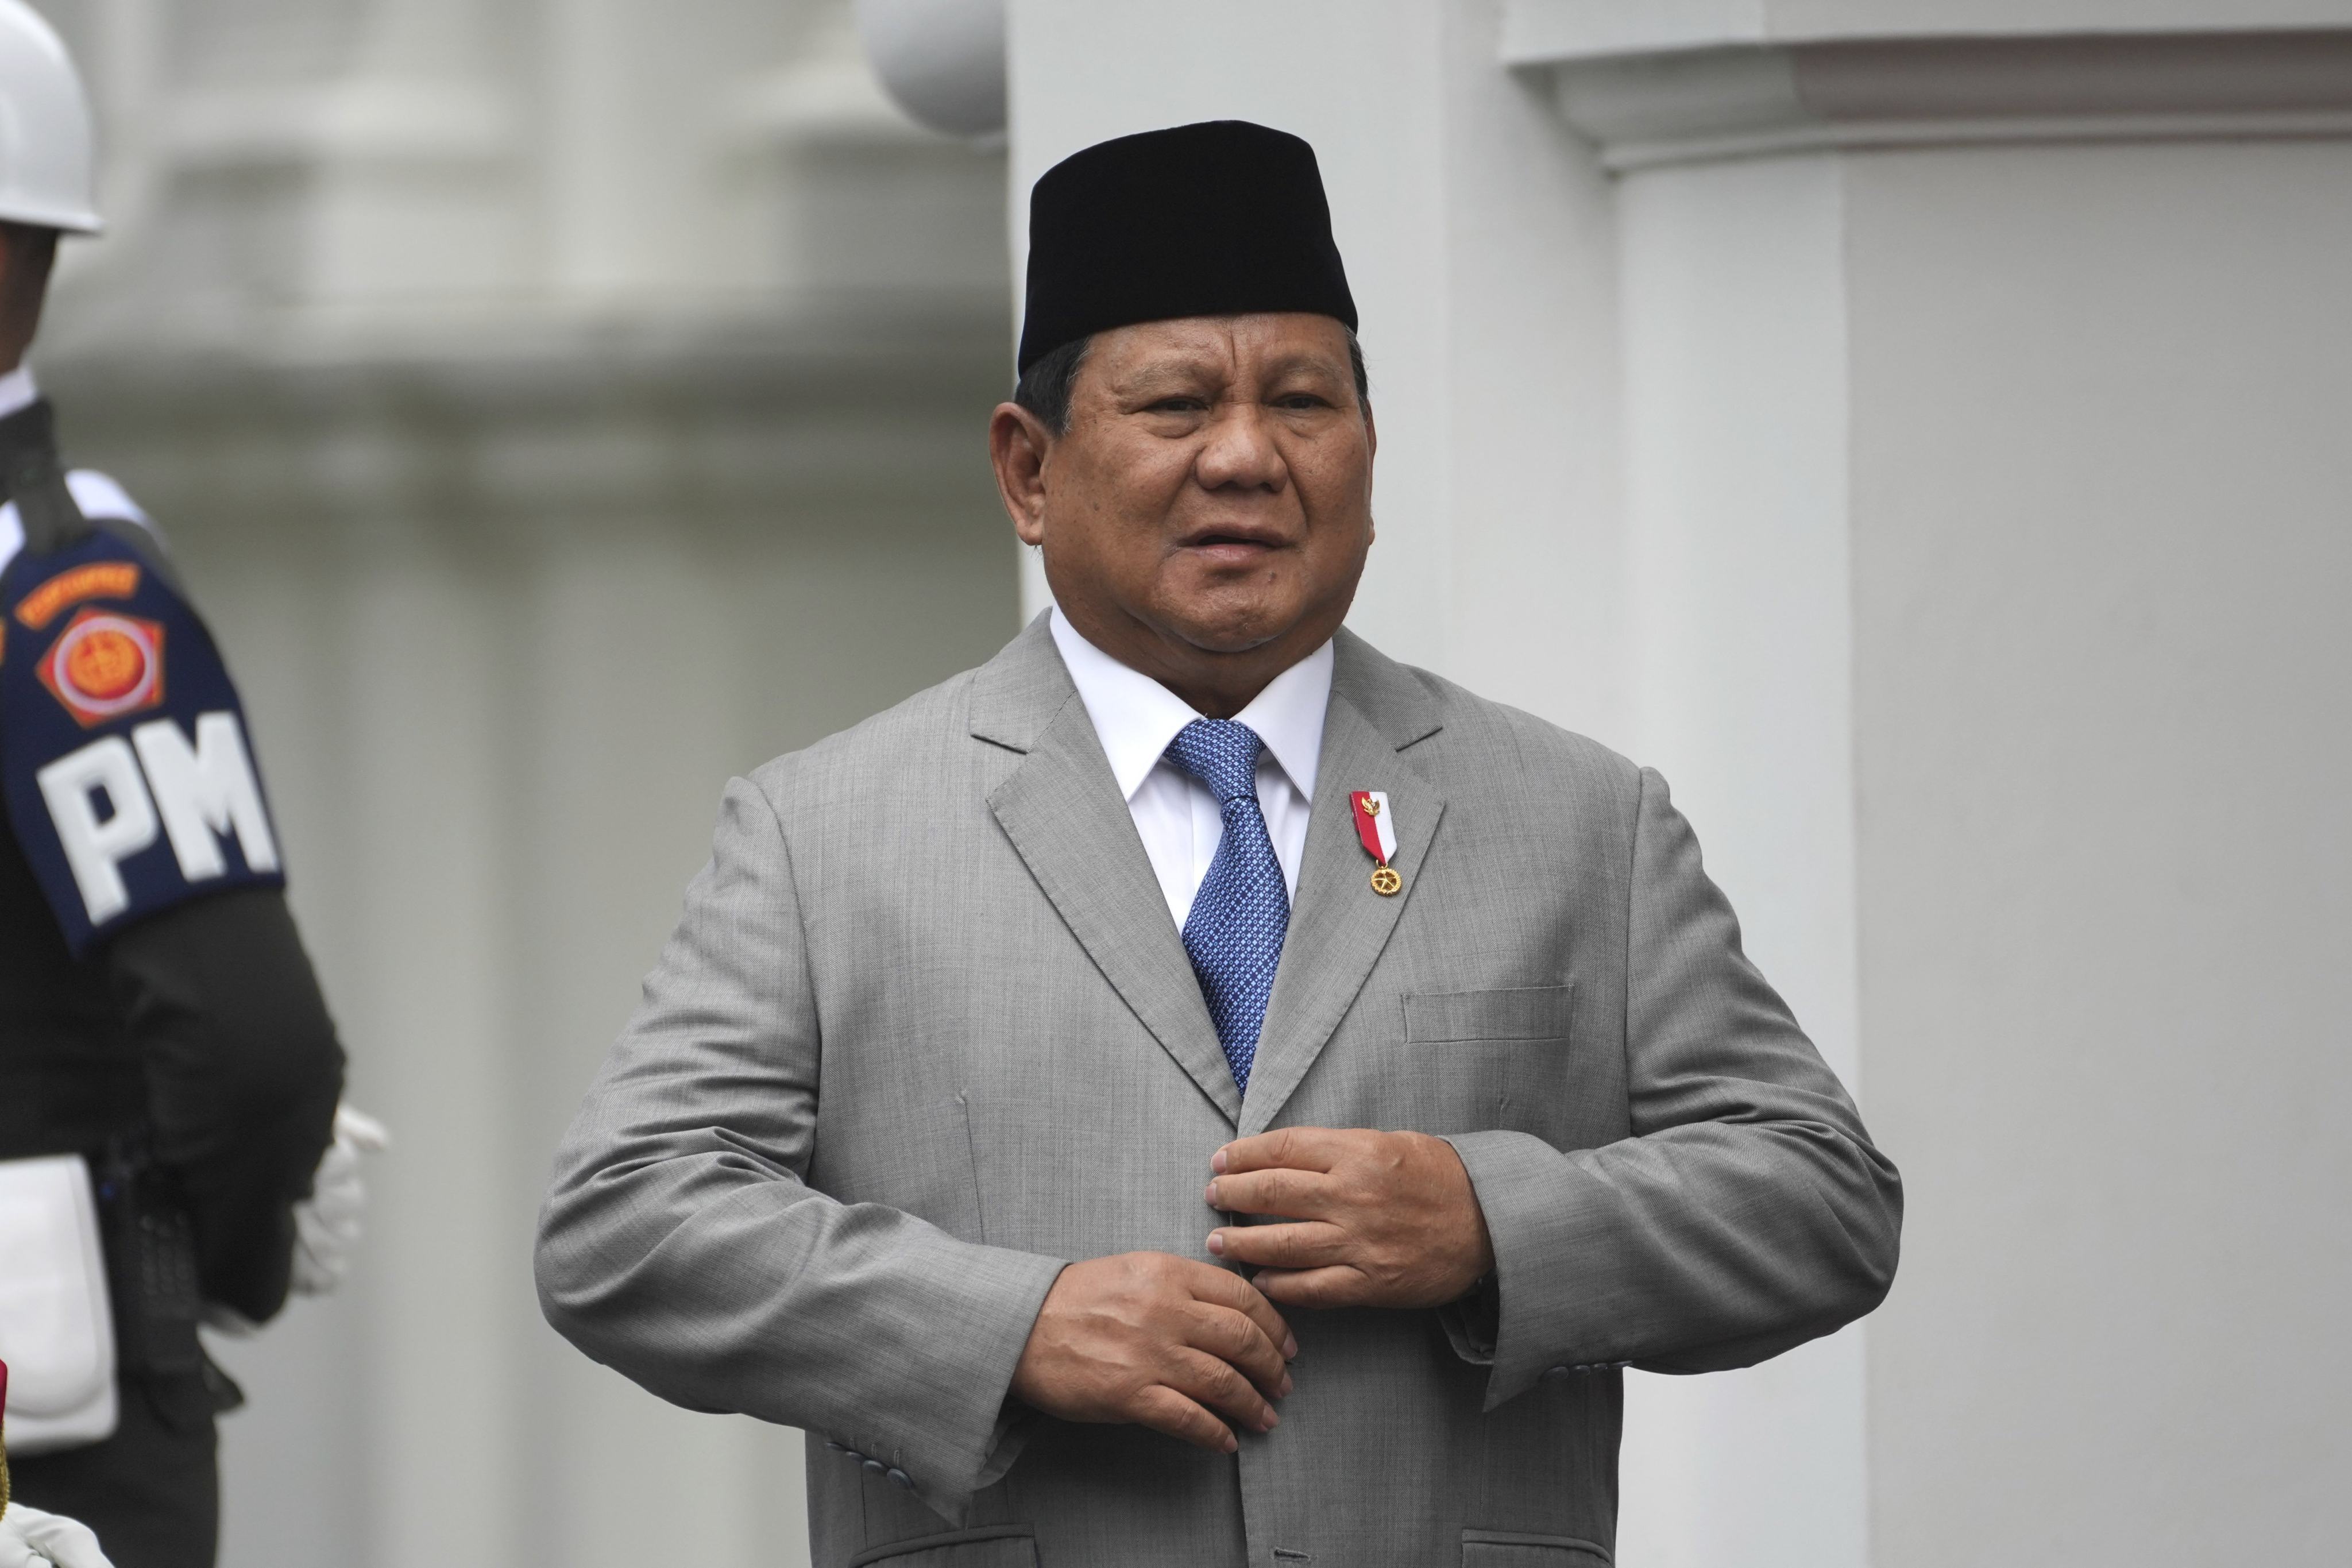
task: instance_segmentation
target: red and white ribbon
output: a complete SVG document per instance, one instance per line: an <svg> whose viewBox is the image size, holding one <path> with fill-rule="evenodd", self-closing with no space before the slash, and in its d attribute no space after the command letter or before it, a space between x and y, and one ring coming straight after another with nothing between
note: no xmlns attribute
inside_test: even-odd
<svg viewBox="0 0 2352 1568"><path fill-rule="evenodd" d="M1388 865L1397 852L1398 841L1388 798L1384 792L1359 791L1350 793L1349 799L1357 832L1365 849L1381 865Z"/></svg>

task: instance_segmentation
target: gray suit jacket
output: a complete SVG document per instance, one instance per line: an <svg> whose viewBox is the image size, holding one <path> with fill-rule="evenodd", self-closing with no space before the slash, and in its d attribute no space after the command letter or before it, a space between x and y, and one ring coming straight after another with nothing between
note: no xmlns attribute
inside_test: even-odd
<svg viewBox="0 0 2352 1568"><path fill-rule="evenodd" d="M1535 1564L1605 1563L1613 1534L1622 1364L1689 1373L1747 1364L1835 1329L1879 1302L1895 1268L1900 1189L1837 1081L1740 949L1737 925L1660 779L1591 742L1391 660L1343 632L1295 913L1245 1100L1235 1089L1182 946L1087 714L1041 619L987 665L732 784L677 929L559 1152L536 1255L544 1311L583 1351L677 1404L805 1427L814 1561L917 1568ZM1423 1130L1452 1140L1475 1182L1498 1259L1490 1295L1447 1311L1290 1311L1301 1351L1279 1428L1216 1457L1134 1426L1074 1426L1007 1404L1007 1386L1035 1313L1063 1261L1148 1248L1205 1259L1207 1159L1230 1138L1289 1124ZM1402 897L1376 896L1345 795L1385 789L1401 841Z"/></svg>

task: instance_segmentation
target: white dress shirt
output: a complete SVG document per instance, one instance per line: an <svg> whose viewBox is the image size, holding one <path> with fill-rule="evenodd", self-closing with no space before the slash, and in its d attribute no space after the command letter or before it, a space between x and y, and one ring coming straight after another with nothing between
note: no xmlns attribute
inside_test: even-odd
<svg viewBox="0 0 2352 1568"><path fill-rule="evenodd" d="M1202 716L1157 681L1118 662L1081 636L1055 608L1050 630L1097 731L1180 931L1223 837L1223 825L1216 799L1208 788L1164 759L1165 749L1187 724ZM1234 720L1251 728L1264 743L1255 783L1259 800L1289 894L1295 899L1335 661L1328 641L1276 678Z"/></svg>

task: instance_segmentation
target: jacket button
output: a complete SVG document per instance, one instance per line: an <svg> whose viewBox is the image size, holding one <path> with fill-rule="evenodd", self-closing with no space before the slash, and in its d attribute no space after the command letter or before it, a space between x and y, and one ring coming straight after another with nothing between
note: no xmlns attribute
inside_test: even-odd
<svg viewBox="0 0 2352 1568"><path fill-rule="evenodd" d="M880 1460L868 1457L861 1457L862 1466L866 1470L877 1476L885 1473L887 1468Z"/></svg>
<svg viewBox="0 0 2352 1568"><path fill-rule="evenodd" d="M887 1472L887 1479L903 1489L912 1490L913 1486L912 1479L902 1469L892 1468Z"/></svg>
<svg viewBox="0 0 2352 1568"><path fill-rule="evenodd" d="M828 1450L836 1454L844 1454L847 1452L845 1446L835 1441L827 1440L824 1445Z"/></svg>

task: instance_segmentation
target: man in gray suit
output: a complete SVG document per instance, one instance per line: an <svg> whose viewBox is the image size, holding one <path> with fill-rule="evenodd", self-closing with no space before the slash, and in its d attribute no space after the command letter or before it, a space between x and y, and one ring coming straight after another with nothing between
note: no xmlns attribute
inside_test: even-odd
<svg viewBox="0 0 2352 1568"><path fill-rule="evenodd" d="M1613 1537L1622 1366L1688 1373L1746 1365L1843 1325L1881 1300L1895 1268L1900 1189L1844 1092L1740 949L1737 925L1660 779L1592 743L1387 658L1340 627L1369 551L1374 434L1347 289L1311 150L1277 132L1226 121L1102 143L1037 184L1020 389L990 430L1003 500L1059 601L989 664L729 786L709 866L561 1151L541 1225L537 1273L548 1318L587 1353L678 1404L806 1427L814 1561L914 1568L1605 1563Z"/></svg>

